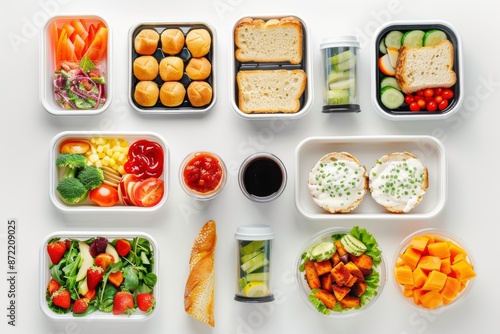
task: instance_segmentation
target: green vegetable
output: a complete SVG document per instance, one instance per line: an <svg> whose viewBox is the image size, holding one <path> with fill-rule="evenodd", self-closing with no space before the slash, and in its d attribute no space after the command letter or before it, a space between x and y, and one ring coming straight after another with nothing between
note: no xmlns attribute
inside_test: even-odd
<svg viewBox="0 0 500 334"><path fill-rule="evenodd" d="M68 204L76 204L80 203L86 199L88 194L87 188L77 179L73 177L67 177L62 179L61 179L56 189L58 193L62 200Z"/></svg>
<svg viewBox="0 0 500 334"><path fill-rule="evenodd" d="M65 172L63 177L75 177L76 173L87 165L87 158L82 154L74 154L70 153L68 154L61 154L57 157L56 162L56 166L60 168L65 168Z"/></svg>
<svg viewBox="0 0 500 334"><path fill-rule="evenodd" d="M98 187L103 183L104 177L103 170L97 167L92 165L88 166L85 166L82 170L78 172L77 177L80 182L84 185L87 190L92 190Z"/></svg>
<svg viewBox="0 0 500 334"><path fill-rule="evenodd" d="M404 96L402 92L397 89L390 86L386 86L381 89L381 101L384 106L389 109L396 109L400 107L404 102Z"/></svg>
<svg viewBox="0 0 500 334"><path fill-rule="evenodd" d="M309 301L314 305L317 310L321 313L328 315L330 314L330 309L328 309L322 301L313 295L319 290L317 289L313 289L308 296Z"/></svg>

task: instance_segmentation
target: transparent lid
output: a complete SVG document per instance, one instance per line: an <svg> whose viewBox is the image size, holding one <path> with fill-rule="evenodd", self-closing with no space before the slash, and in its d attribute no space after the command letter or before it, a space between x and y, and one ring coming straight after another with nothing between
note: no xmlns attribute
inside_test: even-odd
<svg viewBox="0 0 500 334"><path fill-rule="evenodd" d="M267 240L274 239L275 235L271 227L267 225L244 225L237 227L235 234L235 239L242 240Z"/></svg>
<svg viewBox="0 0 500 334"><path fill-rule="evenodd" d="M334 47L353 47L360 48L360 44L356 36L335 36L337 37L333 37L325 38L323 41L320 45L320 49L324 49Z"/></svg>

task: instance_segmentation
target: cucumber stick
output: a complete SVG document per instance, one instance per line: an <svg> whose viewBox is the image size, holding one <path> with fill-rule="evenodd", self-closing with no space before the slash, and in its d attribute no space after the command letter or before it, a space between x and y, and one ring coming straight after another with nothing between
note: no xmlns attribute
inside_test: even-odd
<svg viewBox="0 0 500 334"><path fill-rule="evenodd" d="M244 255L249 254L263 247L264 245L264 241L262 240L257 240L251 242L246 245L241 247L240 251L241 255Z"/></svg>
<svg viewBox="0 0 500 334"><path fill-rule="evenodd" d="M244 271L246 271L256 265L264 261L265 257L264 253L262 252L256 256L252 258L246 262L241 265L241 269Z"/></svg>

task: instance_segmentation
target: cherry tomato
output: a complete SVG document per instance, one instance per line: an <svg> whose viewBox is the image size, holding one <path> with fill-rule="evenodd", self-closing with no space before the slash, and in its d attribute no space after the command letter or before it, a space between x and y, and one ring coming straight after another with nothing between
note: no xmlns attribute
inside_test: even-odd
<svg viewBox="0 0 500 334"><path fill-rule="evenodd" d="M438 95L440 96L442 94L443 88L436 88L435 91L435 95L438 96Z"/></svg>
<svg viewBox="0 0 500 334"><path fill-rule="evenodd" d="M409 105L413 102L415 101L414 96L410 95L412 94L407 94L405 97L405 103Z"/></svg>
<svg viewBox="0 0 500 334"><path fill-rule="evenodd" d="M424 109L426 107L427 101L426 103L425 99L421 99L417 101L417 103L420 109Z"/></svg>
<svg viewBox="0 0 500 334"><path fill-rule="evenodd" d="M118 193L117 189L113 187L103 183L98 187L90 191L89 196L90 200L95 203L102 207L107 207L114 206L118 201Z"/></svg>
<svg viewBox="0 0 500 334"><path fill-rule="evenodd" d="M441 103L439 103L438 107L441 111L447 108L449 103L448 104L448 100L444 99Z"/></svg>
<svg viewBox="0 0 500 334"><path fill-rule="evenodd" d="M452 98L453 98L454 94L452 90L450 89L444 89L441 95L442 95L443 99L448 100Z"/></svg>
<svg viewBox="0 0 500 334"><path fill-rule="evenodd" d="M418 112L416 111L420 111L420 108L417 102L412 102L409 107L411 111Z"/></svg>
<svg viewBox="0 0 500 334"><path fill-rule="evenodd" d="M434 98L430 96L426 96L424 99L427 103L431 101L434 101Z"/></svg>
<svg viewBox="0 0 500 334"><path fill-rule="evenodd" d="M424 96L426 97L430 97L434 96L434 89L428 88L429 89L425 89L424 92Z"/></svg>
<svg viewBox="0 0 500 334"><path fill-rule="evenodd" d="M417 96L422 96L423 98L424 94L424 90L421 90L417 91L416 95L417 93Z"/></svg>
<svg viewBox="0 0 500 334"><path fill-rule="evenodd" d="M436 104L439 104L442 100L443 102L443 97L441 95L437 95L434 97L434 102L435 100Z"/></svg>
<svg viewBox="0 0 500 334"><path fill-rule="evenodd" d="M432 112L437 110L437 103L434 101L429 101L427 104L426 109L427 107L427 111Z"/></svg>
<svg viewBox="0 0 500 334"><path fill-rule="evenodd" d="M164 184L163 180L152 177L144 180L139 183L135 189L133 194L135 202L138 206L149 207L157 205L163 197L164 191Z"/></svg>

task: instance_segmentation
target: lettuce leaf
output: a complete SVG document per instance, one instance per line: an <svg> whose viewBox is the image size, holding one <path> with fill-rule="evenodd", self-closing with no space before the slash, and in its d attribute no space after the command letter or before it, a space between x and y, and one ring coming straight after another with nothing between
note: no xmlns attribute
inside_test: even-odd
<svg viewBox="0 0 500 334"><path fill-rule="evenodd" d="M314 305L317 310L321 313L328 315L330 314L330 309L328 309L322 301L313 295L320 289L313 289L308 296L309 301Z"/></svg>

